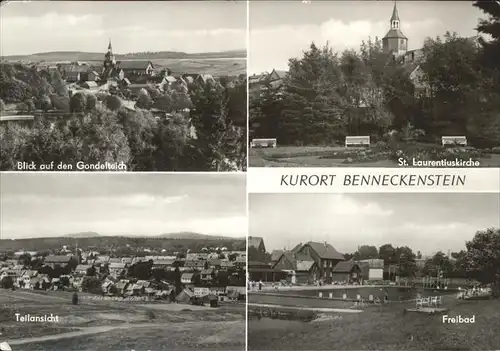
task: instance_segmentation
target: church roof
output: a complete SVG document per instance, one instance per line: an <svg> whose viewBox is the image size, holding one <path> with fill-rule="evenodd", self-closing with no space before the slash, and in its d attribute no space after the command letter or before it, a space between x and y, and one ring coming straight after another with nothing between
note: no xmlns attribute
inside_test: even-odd
<svg viewBox="0 0 500 351"><path fill-rule="evenodd" d="M383 39L393 38L404 39L408 39L402 32L400 29L390 29L384 37Z"/></svg>
<svg viewBox="0 0 500 351"><path fill-rule="evenodd" d="M150 65L152 65L151 61L137 60L126 60L119 62L119 66L121 69L128 70L144 70Z"/></svg>
<svg viewBox="0 0 500 351"><path fill-rule="evenodd" d="M395 20L400 21L397 9L396 3L395 2L392 15L391 20L391 22Z"/></svg>

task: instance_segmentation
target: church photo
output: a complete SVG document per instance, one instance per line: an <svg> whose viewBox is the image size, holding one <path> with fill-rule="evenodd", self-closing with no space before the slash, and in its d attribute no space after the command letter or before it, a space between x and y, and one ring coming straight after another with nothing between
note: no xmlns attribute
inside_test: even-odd
<svg viewBox="0 0 500 351"><path fill-rule="evenodd" d="M1 18L2 27L1 38L2 45L0 91L0 171L95 171L178 172L238 172L246 170L247 102L246 2L209 1L193 2L176 1L162 2L119 1L109 2L38 1L34 2L11 2L2 5Z"/></svg>
<svg viewBox="0 0 500 351"><path fill-rule="evenodd" d="M500 167L500 124L498 120L500 94L496 86L500 80L495 64L495 51L491 49L489 30L482 22L487 23L488 15L482 2L432 2L382 1L345 2L340 1L284 2L250 2L249 78L249 167ZM271 13L288 13L278 20Z"/></svg>

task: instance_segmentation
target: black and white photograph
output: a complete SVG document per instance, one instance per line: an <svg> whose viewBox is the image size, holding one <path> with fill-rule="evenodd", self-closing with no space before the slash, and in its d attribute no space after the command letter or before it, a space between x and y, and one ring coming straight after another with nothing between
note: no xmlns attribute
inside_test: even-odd
<svg viewBox="0 0 500 351"><path fill-rule="evenodd" d="M495 1L249 1L249 167L500 167L500 41L500 3Z"/></svg>
<svg viewBox="0 0 500 351"><path fill-rule="evenodd" d="M500 198L498 193L362 193L358 194L249 194L248 284L248 350L498 350L500 343L499 297L500 293Z"/></svg>
<svg viewBox="0 0 500 351"><path fill-rule="evenodd" d="M246 171L247 135L247 3L242 1L6 1L1 3L0 22L1 59L0 68L0 171L192 171Z"/></svg>
<svg viewBox="0 0 500 351"><path fill-rule="evenodd" d="M245 174L77 173L4 173L1 177L0 302L0 350L92 351L155 350L245 350L246 250L247 231Z"/></svg>

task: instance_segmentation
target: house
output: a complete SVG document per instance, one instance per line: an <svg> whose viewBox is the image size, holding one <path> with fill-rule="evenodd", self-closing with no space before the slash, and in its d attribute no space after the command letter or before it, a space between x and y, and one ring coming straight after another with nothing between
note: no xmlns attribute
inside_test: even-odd
<svg viewBox="0 0 500 351"><path fill-rule="evenodd" d="M266 251L263 239L262 237L257 237L249 236L248 239L248 246L249 248L253 247L254 248L258 251L263 253L267 252Z"/></svg>
<svg viewBox="0 0 500 351"><path fill-rule="evenodd" d="M153 260L153 269L168 269L173 267L175 260L176 259L156 259L158 260Z"/></svg>
<svg viewBox="0 0 500 351"><path fill-rule="evenodd" d="M119 276L126 272L126 264L122 263L117 263L113 262L111 263L110 263L108 268L109 270L109 274L115 276Z"/></svg>
<svg viewBox="0 0 500 351"><path fill-rule="evenodd" d="M65 80L70 83L79 82L81 79L81 73L77 71L70 71L65 73L67 74L65 75L66 79Z"/></svg>
<svg viewBox="0 0 500 351"><path fill-rule="evenodd" d="M149 90L154 88L152 85L148 84L129 84L127 87L130 93L130 97L132 98L136 98L143 94L149 95Z"/></svg>
<svg viewBox="0 0 500 351"><path fill-rule="evenodd" d="M127 291L127 287L129 286L130 282L129 280L119 280L115 285L117 289L119 295L124 295Z"/></svg>
<svg viewBox="0 0 500 351"><path fill-rule="evenodd" d="M183 284L190 285L195 283L197 276L197 274L195 273L183 273L181 276L181 283Z"/></svg>
<svg viewBox="0 0 500 351"><path fill-rule="evenodd" d="M100 75L97 71L93 70L86 72L82 72L80 75L80 79L85 82L95 82L99 80L100 79Z"/></svg>
<svg viewBox="0 0 500 351"><path fill-rule="evenodd" d="M362 276L364 280L379 281L383 280L384 268L384 259L368 259L364 260L356 261L360 267L362 271Z"/></svg>
<svg viewBox="0 0 500 351"><path fill-rule="evenodd" d="M313 260L316 264L318 268L318 278L323 280L327 283L331 283L332 279L332 272L337 263L345 260L344 255L340 253L331 245L325 242L324 243L314 242L311 241L301 246L299 250L298 248L296 255L301 254L302 257L306 256Z"/></svg>
<svg viewBox="0 0 500 351"><path fill-rule="evenodd" d="M285 272L287 272L292 284L299 284L312 283L319 278L316 262L312 258L305 254L295 253L292 251L284 251L272 265L273 269Z"/></svg>
<svg viewBox="0 0 500 351"><path fill-rule="evenodd" d="M106 281L105 280L101 286L102 290L105 294L111 294L111 292L115 284L113 281L107 280Z"/></svg>
<svg viewBox="0 0 500 351"><path fill-rule="evenodd" d="M209 269L205 269L201 271L201 280L206 284L211 284L213 281L215 272L213 268L212 270L211 268Z"/></svg>
<svg viewBox="0 0 500 351"><path fill-rule="evenodd" d="M221 268L221 262L223 262L219 259L210 259L208 262L208 264L210 268L219 269Z"/></svg>
<svg viewBox="0 0 500 351"><path fill-rule="evenodd" d="M222 261L221 262L221 269L224 270L230 270L235 268L235 266L234 261L228 261L224 260Z"/></svg>
<svg viewBox="0 0 500 351"><path fill-rule="evenodd" d="M29 284L32 289L37 290L41 289L45 290L49 288L51 280L50 279L47 274L39 274L36 276L31 278Z"/></svg>
<svg viewBox="0 0 500 351"><path fill-rule="evenodd" d="M26 289L33 289L33 287L31 284L31 279L37 276L38 272L35 270L26 270L21 273L21 274L17 279L16 284L18 287Z"/></svg>
<svg viewBox="0 0 500 351"><path fill-rule="evenodd" d="M277 262L281 257L285 251L286 250L273 250L271 253L271 261L273 264Z"/></svg>
<svg viewBox="0 0 500 351"><path fill-rule="evenodd" d="M59 266L64 267L68 265L72 257L71 256L61 255L50 255L50 256L45 257L44 264L52 267L53 269L55 266Z"/></svg>
<svg viewBox="0 0 500 351"><path fill-rule="evenodd" d="M358 264L351 260L347 261L342 261L337 263L333 270L332 280L334 281L341 282L354 283L354 282L358 283L362 283L362 273L361 269Z"/></svg>
<svg viewBox="0 0 500 351"><path fill-rule="evenodd" d="M87 270L93 266L91 265L81 265L83 264L76 266L74 273L76 275L85 276L87 274Z"/></svg>
<svg viewBox="0 0 500 351"><path fill-rule="evenodd" d="M208 261L194 260L186 260L184 263L184 268L191 269L195 269L199 270L204 269L205 265L205 261L206 262Z"/></svg>
<svg viewBox="0 0 500 351"><path fill-rule="evenodd" d="M210 289L206 287L194 287L193 290L194 295L200 297L210 294Z"/></svg>
<svg viewBox="0 0 500 351"><path fill-rule="evenodd" d="M135 60L128 60L124 61L117 61L117 65L125 74L125 76L134 75L146 75L151 76L154 72L154 67L151 61Z"/></svg>

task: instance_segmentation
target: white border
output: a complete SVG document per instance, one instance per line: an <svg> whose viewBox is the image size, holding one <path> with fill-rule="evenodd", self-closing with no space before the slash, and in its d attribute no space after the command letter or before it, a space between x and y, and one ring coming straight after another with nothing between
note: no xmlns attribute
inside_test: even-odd
<svg viewBox="0 0 500 351"><path fill-rule="evenodd" d="M466 193L500 193L500 168L364 168L352 167L350 168L250 168L247 173L247 192L252 193L410 193L447 193L451 192ZM417 178L422 177L437 176L441 177L448 176L448 182L451 175L465 179L464 184L450 185L417 185ZM359 181L361 176L365 177L370 176L385 177L386 185L360 185L344 185L344 179L357 175ZM307 184L292 185L290 179L297 177L312 181ZM413 181L414 185L399 185L391 184L390 180L398 182L402 178L407 183ZM320 176L325 180L323 184L317 184Z"/></svg>

